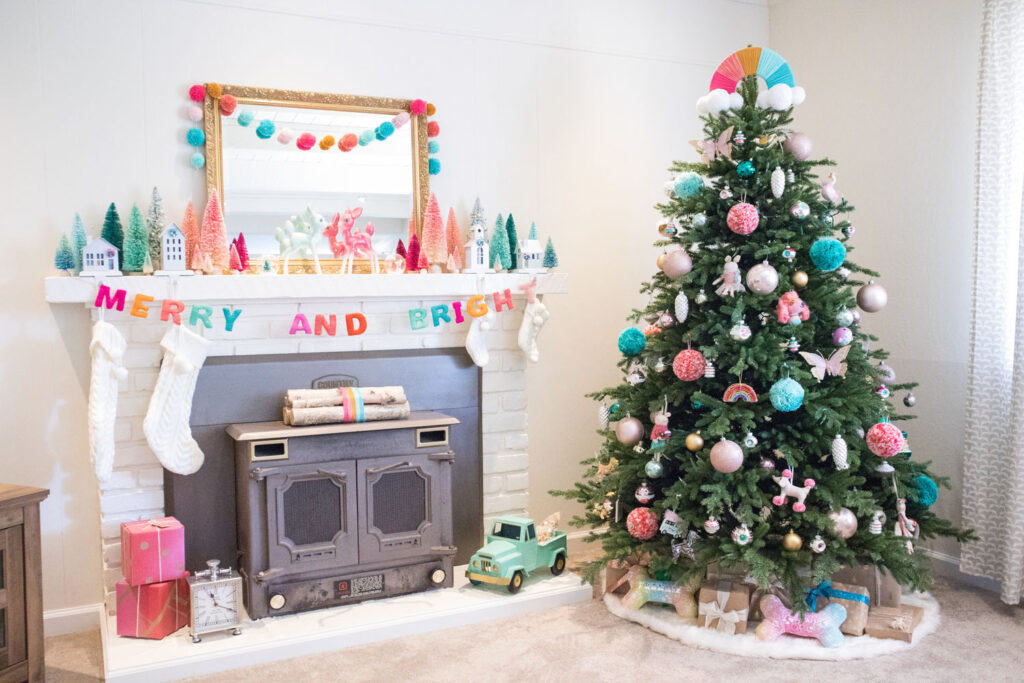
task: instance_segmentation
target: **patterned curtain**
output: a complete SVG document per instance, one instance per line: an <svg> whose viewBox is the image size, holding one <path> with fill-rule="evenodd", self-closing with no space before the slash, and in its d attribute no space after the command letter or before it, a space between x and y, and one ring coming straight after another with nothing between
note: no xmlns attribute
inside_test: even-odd
<svg viewBox="0 0 1024 683"><path fill-rule="evenodd" d="M986 0L982 40L976 172L976 209L974 233L974 291L967 403L963 503L963 522L977 531L981 540L962 547L961 571L994 579L1001 583L1001 600L1018 605L1024 591L1024 247L1022 217L1024 198L1024 4L1021 0Z"/></svg>

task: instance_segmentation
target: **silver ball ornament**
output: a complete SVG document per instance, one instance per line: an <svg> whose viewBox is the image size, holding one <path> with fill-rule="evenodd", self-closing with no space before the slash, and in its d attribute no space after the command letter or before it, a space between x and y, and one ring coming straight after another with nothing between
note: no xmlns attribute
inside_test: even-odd
<svg viewBox="0 0 1024 683"><path fill-rule="evenodd" d="M643 438L644 432L643 424L636 418L629 416L616 422L615 428L616 438L623 444L629 446L636 444Z"/></svg>
<svg viewBox="0 0 1024 683"><path fill-rule="evenodd" d="M766 295L772 293L778 285L779 277L777 270L766 261L752 266L748 271L746 277L746 281L747 285L752 292L761 295Z"/></svg>
<svg viewBox="0 0 1024 683"><path fill-rule="evenodd" d="M654 459L646 463L645 468L645 472L647 476L653 479L660 478L663 474L664 470L662 464Z"/></svg>
<svg viewBox="0 0 1024 683"><path fill-rule="evenodd" d="M856 533L858 526L858 521L856 516L849 508L843 507L837 511L833 511L828 515L832 522L831 533L842 538L847 539L851 537Z"/></svg>
<svg viewBox="0 0 1024 683"><path fill-rule="evenodd" d="M839 326L844 327L850 327L854 322L853 312L849 309L841 309L836 316L836 321Z"/></svg>
<svg viewBox="0 0 1024 683"><path fill-rule="evenodd" d="M729 473L734 472L741 467L743 460L743 452L741 447L737 443L723 438L712 447L710 457L711 464L718 472Z"/></svg>
<svg viewBox="0 0 1024 683"><path fill-rule="evenodd" d="M807 135L797 132L789 135L783 146L784 150L792 155L799 161L803 161L809 158L812 150L812 141Z"/></svg>
<svg viewBox="0 0 1024 683"><path fill-rule="evenodd" d="M913 407L916 403L916 396L912 392L908 392L906 396L903 397L903 402L906 407Z"/></svg>
<svg viewBox="0 0 1024 683"><path fill-rule="evenodd" d="M684 250L680 249L668 253L662 261L661 268L667 277L673 280L680 278L692 271L693 265L690 255Z"/></svg>
<svg viewBox="0 0 1024 683"><path fill-rule="evenodd" d="M876 312L881 310L886 306L887 300L887 292L883 287L872 280L867 284L862 286L858 291L856 297L858 306L866 312Z"/></svg>
<svg viewBox="0 0 1024 683"><path fill-rule="evenodd" d="M878 365L878 375L880 379L887 383L892 384L896 383L896 374L893 368L883 362Z"/></svg>

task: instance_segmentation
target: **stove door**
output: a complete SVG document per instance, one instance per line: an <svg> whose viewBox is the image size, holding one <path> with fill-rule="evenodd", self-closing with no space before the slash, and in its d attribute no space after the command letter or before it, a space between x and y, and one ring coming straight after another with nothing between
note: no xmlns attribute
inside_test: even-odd
<svg viewBox="0 0 1024 683"><path fill-rule="evenodd" d="M355 565L359 560L356 525L356 468L353 460L288 467L286 471L273 474L266 478L267 525L269 564L287 574L303 571Z"/></svg>
<svg viewBox="0 0 1024 683"><path fill-rule="evenodd" d="M448 495L449 462L442 460L432 460L425 454L371 459L358 461L360 524L359 552L361 563L428 555L444 541L449 542L450 532L443 532L446 520L443 506Z"/></svg>

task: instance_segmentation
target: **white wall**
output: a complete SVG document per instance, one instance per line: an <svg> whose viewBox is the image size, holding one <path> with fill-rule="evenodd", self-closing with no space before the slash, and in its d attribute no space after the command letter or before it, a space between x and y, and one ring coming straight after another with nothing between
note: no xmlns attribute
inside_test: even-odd
<svg viewBox="0 0 1024 683"><path fill-rule="evenodd" d="M547 498L547 489L570 485L581 469L575 464L596 446L595 409L581 394L617 380L615 338L629 309L643 303L636 289L654 271L654 209L670 161L690 155L687 143L699 130L693 106L719 60L746 43L763 44L768 36L768 9L760 0L508 2L337 2L302 0L105 2L6 0L0 6L0 126L6 135L0 170L4 200L3 246L0 379L5 405L0 424L6 447L0 456L0 480L50 487L52 497L43 505L44 591L48 610L101 601L97 492L87 455L85 427L89 328L86 310L43 303L42 277L51 272L53 247L77 210L95 233L111 200L125 212L134 200L144 206L153 185L161 187L171 219L179 218L189 197L202 197L203 175L188 168L184 110L188 85L204 81L426 99L437 103L443 173L432 181L442 205L455 205L462 220L479 194L490 217L512 211L521 225L535 219L543 235L553 235L574 293L547 301L553 315L541 339L543 361L530 372L531 512L539 517L567 505ZM144 412L145 405L122 405L122 414Z"/></svg>
<svg viewBox="0 0 1024 683"><path fill-rule="evenodd" d="M861 0L782 0L770 2L771 45L792 64L798 83L807 88L807 101L797 109L794 127L809 134L818 154L838 161L837 186L856 208L853 260L880 272L890 300L883 312L865 315L866 326L892 354L890 362L900 381L918 380L916 420L906 424L915 459L934 461L934 470L953 479L954 492L941 492L935 510L959 522L964 418L971 299L972 239L977 82L982 0ZM958 557L958 544L945 540L932 543L934 549Z"/></svg>

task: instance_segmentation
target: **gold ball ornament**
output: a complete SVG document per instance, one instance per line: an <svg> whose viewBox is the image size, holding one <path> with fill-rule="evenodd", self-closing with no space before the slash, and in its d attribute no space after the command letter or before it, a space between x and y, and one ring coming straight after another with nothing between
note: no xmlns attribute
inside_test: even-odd
<svg viewBox="0 0 1024 683"><path fill-rule="evenodd" d="M809 279L808 274L804 271L798 271L793 274L792 279L793 284L798 287L805 287L808 283Z"/></svg>
<svg viewBox="0 0 1024 683"><path fill-rule="evenodd" d="M699 432L698 432L688 434L685 440L685 445L688 450L692 452L700 451L704 446L704 441Z"/></svg>
<svg viewBox="0 0 1024 683"><path fill-rule="evenodd" d="M789 551L798 551L802 547L803 539L793 531L789 531L785 536L783 540L783 547Z"/></svg>
<svg viewBox="0 0 1024 683"><path fill-rule="evenodd" d="M663 268L664 261L667 255L664 251L658 255L656 262L657 267L659 270Z"/></svg>

